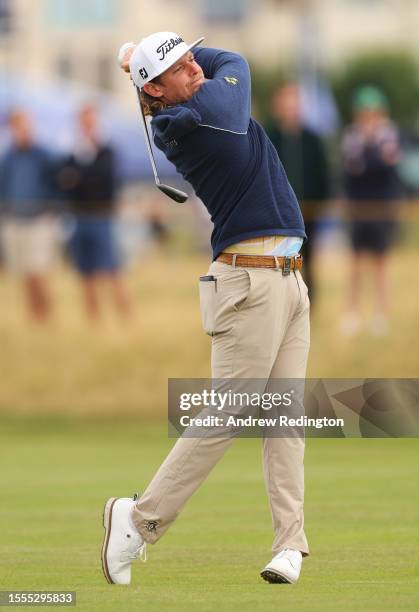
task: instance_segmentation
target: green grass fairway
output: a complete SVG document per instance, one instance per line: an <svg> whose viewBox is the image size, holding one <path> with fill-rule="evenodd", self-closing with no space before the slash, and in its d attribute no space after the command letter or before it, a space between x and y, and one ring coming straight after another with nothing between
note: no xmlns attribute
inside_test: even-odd
<svg viewBox="0 0 419 612"><path fill-rule="evenodd" d="M217 610L366 610L419 610L419 499L419 440L308 440L306 456L306 527L313 555L305 561L301 580L296 586L266 584L257 574L269 559L272 536L268 506L261 475L260 440L239 440L210 476L160 543L148 549L148 563L136 563L131 587L108 586L101 573L100 554L103 530L101 523L102 506L107 497L129 495L146 484L172 444L163 425L128 421L115 422L31 420L2 420L0 441L1 483L1 530L0 589L76 590L78 610L150 610L154 611Z"/></svg>

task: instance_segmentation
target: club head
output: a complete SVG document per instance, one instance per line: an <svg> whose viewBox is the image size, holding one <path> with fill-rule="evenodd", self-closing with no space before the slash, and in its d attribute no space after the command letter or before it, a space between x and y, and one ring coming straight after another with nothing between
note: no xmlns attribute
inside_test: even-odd
<svg viewBox="0 0 419 612"><path fill-rule="evenodd" d="M182 191L166 185L160 183L158 184L157 185L158 189L162 191L164 193L169 197L178 203L183 203L188 199L188 195Z"/></svg>

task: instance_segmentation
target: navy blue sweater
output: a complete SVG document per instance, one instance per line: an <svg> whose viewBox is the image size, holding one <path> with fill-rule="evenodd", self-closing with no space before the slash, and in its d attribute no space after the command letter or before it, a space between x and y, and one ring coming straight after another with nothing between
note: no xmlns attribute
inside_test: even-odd
<svg viewBox="0 0 419 612"><path fill-rule="evenodd" d="M155 145L162 150L178 171L191 185L210 213L214 227L211 239L214 259L228 246L252 237L268 235L298 236L305 238L304 224L298 203L275 149L262 127L250 117L251 103L251 88L249 67L245 59L234 53L208 48L196 48L195 57L209 81L205 82L191 100L159 112L151 119Z"/></svg>

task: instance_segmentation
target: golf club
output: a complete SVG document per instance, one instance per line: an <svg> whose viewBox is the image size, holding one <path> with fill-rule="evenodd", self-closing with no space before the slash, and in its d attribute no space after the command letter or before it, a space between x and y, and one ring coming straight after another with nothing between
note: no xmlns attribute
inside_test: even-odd
<svg viewBox="0 0 419 612"><path fill-rule="evenodd" d="M158 175L150 138L147 127L146 121L142 104L140 91L138 87L134 84L137 94L138 101L140 109L141 120L149 156L157 188L178 203L183 203L188 199L188 195L184 192L168 185L162 184Z"/></svg>

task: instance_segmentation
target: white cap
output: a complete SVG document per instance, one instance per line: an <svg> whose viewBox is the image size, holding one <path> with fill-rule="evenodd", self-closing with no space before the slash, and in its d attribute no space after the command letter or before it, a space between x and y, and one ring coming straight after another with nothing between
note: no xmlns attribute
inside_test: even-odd
<svg viewBox="0 0 419 612"><path fill-rule="evenodd" d="M204 40L203 36L190 45L187 45L180 36L172 32L157 32L141 40L135 49L130 59L129 63L131 75L134 82L140 89L148 82L152 80L164 72L191 49L200 44Z"/></svg>

